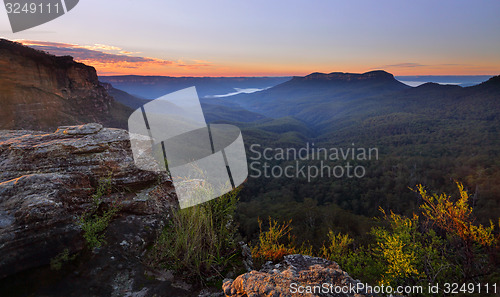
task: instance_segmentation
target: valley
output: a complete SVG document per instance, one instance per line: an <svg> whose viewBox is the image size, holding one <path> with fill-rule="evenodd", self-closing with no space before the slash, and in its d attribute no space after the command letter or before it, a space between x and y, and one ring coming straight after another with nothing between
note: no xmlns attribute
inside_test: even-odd
<svg viewBox="0 0 500 297"><path fill-rule="evenodd" d="M55 56L6 40L0 40L0 129L0 248L7 257L0 260L0 285L14 297L35 292L71 292L65 281L84 288L84 278L93 278L91 291L119 295L118 290L157 292L163 290L184 296L205 287L223 289L228 297L244 276L253 258L257 266L270 259L284 261L289 265L298 258L306 268L317 262L316 269L333 269L332 259L348 269L352 276L376 284L384 276L382 252L400 251L396 248L378 248L393 239L406 240L405 247L414 247L410 254L423 253L421 259L433 259L425 263L413 260L421 271L437 266L450 267L440 279L478 280L477 272L487 268L485 279L494 280L498 269L494 241L498 234L496 227L500 204L500 76L463 77L463 85L426 82L415 87L404 84L391 73L381 70L358 73L319 73L290 77L217 77L97 76L95 68L74 61L72 57ZM131 152L127 121L131 113L157 97L196 85L204 117L209 124L231 124L241 129L245 146L249 176L237 190L196 207L179 210L176 192L169 173L137 169ZM451 230L437 218L430 217L422 207L436 202L448 203L443 211L459 215L464 223ZM405 79L448 81L453 77L406 77ZM265 237L279 237L271 246L279 251L266 251ZM461 264L461 258L477 254L477 263ZM32 288L22 286L25 276L37 285ZM179 112L179 105L168 103L169 113ZM404 281L423 280L410 273ZM290 254L318 255L326 259L312 258ZM279 277L279 270L266 271L260 271ZM153 169L155 160L147 159L146 165ZM110 265L109 259L117 260L121 267ZM447 193L451 196L433 196L428 193ZM454 237L447 237L447 232L461 232ZM439 254L448 249L454 250L450 255ZM221 283L223 274L232 278ZM58 271L63 269L46 278L47 271ZM191 253L198 257L194 266Z"/></svg>

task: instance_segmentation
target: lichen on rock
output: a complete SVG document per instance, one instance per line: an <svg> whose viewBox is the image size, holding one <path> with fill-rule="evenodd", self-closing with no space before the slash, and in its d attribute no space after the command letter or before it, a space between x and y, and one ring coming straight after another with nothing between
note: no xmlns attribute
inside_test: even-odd
<svg viewBox="0 0 500 297"><path fill-rule="evenodd" d="M269 296L350 296L375 296L372 294L368 293L363 290L355 290L350 292L337 294L334 289L325 289L321 290L323 285L328 288L342 287L349 288L356 287L359 281L355 280L342 270L337 263L325 259L303 255L287 255L282 262L274 265L270 262L266 263L260 271L252 271L239 276L235 279L225 279L223 286L223 291L227 297L246 297Z"/></svg>

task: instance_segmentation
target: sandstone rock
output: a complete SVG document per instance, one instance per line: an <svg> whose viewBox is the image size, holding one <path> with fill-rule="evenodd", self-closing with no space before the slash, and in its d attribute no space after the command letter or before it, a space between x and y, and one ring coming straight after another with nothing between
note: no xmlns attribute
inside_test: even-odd
<svg viewBox="0 0 500 297"><path fill-rule="evenodd" d="M168 219L172 207L178 207L175 191L167 173L157 173L155 160L146 157L142 159L153 171L142 171L135 166L130 149L129 134L124 130L104 128L98 124L60 127L55 133L31 131L0 131L0 296L61 296L84 297L107 296L161 297L180 296L222 296L221 292L206 290L200 293L200 288L186 284L172 275L156 277L144 263L151 246ZM85 249L82 233L77 223L78 218L91 204L99 179L110 179L113 190L104 196L104 206L114 203L120 206L120 211L107 227L104 245L96 250ZM60 271L53 271L47 263L66 249L77 258L64 263Z"/></svg>
<svg viewBox="0 0 500 297"><path fill-rule="evenodd" d="M337 263L320 258L301 255L290 255L285 257L281 263L274 265L268 263L264 268L259 271L252 271L239 276L234 280L230 279L224 280L223 289L226 296L231 297L283 296L375 296L362 290L352 290L348 293L347 288L355 288L360 282L351 278L346 272L342 271ZM335 292L335 287L340 288L346 288L344 293ZM329 288L334 288L327 291L319 291L324 284ZM303 287L303 294L298 288ZM306 290L310 287L310 293Z"/></svg>
<svg viewBox="0 0 500 297"><path fill-rule="evenodd" d="M84 245L77 219L89 206L92 201L91 197L101 179L110 178L113 191L104 197L105 203L115 201L122 207L118 217L110 226L111 234L110 246L136 256L142 255L146 246L155 238L155 230L160 230L162 222L166 217L171 206L176 206L175 191L167 174L139 170L134 164L127 132L123 130L103 128L98 123L72 127L62 127L55 133L50 133L31 131L0 131L0 278L34 267L48 264L51 259L67 247L73 253L82 249ZM127 244L120 245L124 240Z"/></svg>
<svg viewBox="0 0 500 297"><path fill-rule="evenodd" d="M78 126L62 126L57 129L55 133L60 133L70 135L83 135L94 134L100 131L104 127L100 124L96 123L89 123L91 124L87 124Z"/></svg>

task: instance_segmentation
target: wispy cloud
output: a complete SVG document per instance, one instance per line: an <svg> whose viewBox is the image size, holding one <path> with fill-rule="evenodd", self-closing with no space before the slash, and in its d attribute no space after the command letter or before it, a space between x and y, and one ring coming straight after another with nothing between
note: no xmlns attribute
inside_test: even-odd
<svg viewBox="0 0 500 297"><path fill-rule="evenodd" d="M116 74L121 72L130 73L130 69L141 69L147 72L148 69L155 72L162 71L168 73L170 68L175 67L178 69L197 69L214 66L211 62L201 60L177 61L149 57L139 56L140 52L134 52L128 51L116 46L100 44L88 45L81 45L75 44L40 41L24 40L17 40L18 42L36 49L44 51L57 56L71 56L77 61L93 66L100 72L106 74Z"/></svg>
<svg viewBox="0 0 500 297"><path fill-rule="evenodd" d="M444 64L438 64L441 66L465 66L463 67L468 66L474 66L470 64L456 63L446 63Z"/></svg>
<svg viewBox="0 0 500 297"><path fill-rule="evenodd" d="M402 63L385 65L377 67L375 68L410 68L423 67L427 67L428 65L417 63L405 62L407 63Z"/></svg>

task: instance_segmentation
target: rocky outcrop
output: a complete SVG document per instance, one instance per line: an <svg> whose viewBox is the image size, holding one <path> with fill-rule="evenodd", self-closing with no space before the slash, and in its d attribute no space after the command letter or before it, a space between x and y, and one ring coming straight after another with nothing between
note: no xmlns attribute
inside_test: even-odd
<svg viewBox="0 0 500 297"><path fill-rule="evenodd" d="M77 223L78 217L88 209L100 179L110 179L112 189L103 196L104 205L114 203L120 207L119 213L109 226L106 237L107 244L99 250L93 251L93 255L74 268L74 274L64 275L66 282L61 282L57 286L69 283L74 287L67 289L71 296L104 296L111 296L114 290L134 291L141 277L145 282L144 269L140 263L148 245L152 243L172 207L177 205L174 190L167 174L139 170L134 164L127 131L118 129L104 128L99 123L79 126L61 127L54 133L30 131L0 131L0 279L28 269L44 266L67 248L72 255L85 247L80 228ZM75 291L79 286L86 289L79 293ZM37 272L37 278L46 273ZM151 167L156 164L151 159ZM49 270L49 275L56 273ZM0 283L0 289L5 283Z"/></svg>
<svg viewBox="0 0 500 297"><path fill-rule="evenodd" d="M320 258L301 255L287 255L281 263L274 265L268 263L259 271L252 271L239 276L234 280L229 279L224 281L223 288L225 295L229 297L286 296L374 296L361 287L365 285L356 280L352 279L346 272L342 271L337 263Z"/></svg>
<svg viewBox="0 0 500 297"><path fill-rule="evenodd" d="M47 131L52 131L59 126L81 124L91 122L98 122L108 127L116 127L125 128L127 116L131 113L130 109L116 102L100 84L94 68L74 61L70 56L58 57L0 38L0 129L25 129Z"/></svg>

